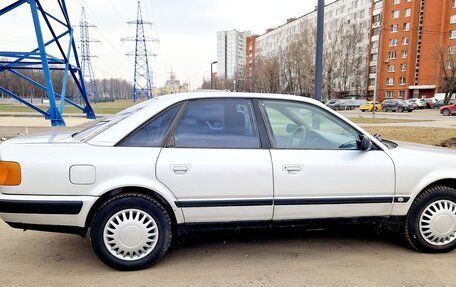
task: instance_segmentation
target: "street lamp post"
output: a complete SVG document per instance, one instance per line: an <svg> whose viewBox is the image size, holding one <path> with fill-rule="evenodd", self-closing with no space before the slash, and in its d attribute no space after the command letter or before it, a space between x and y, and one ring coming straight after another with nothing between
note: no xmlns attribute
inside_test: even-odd
<svg viewBox="0 0 456 287"><path fill-rule="evenodd" d="M316 54L316 58L315 81L315 88L314 93L315 99L321 101L322 99L323 77L323 52L324 30L324 20L325 0L318 0L317 21Z"/></svg>
<svg viewBox="0 0 456 287"><path fill-rule="evenodd" d="M211 85L211 89L213 89L213 65L218 63L218 61L213 61L211 64L211 72L210 79Z"/></svg>

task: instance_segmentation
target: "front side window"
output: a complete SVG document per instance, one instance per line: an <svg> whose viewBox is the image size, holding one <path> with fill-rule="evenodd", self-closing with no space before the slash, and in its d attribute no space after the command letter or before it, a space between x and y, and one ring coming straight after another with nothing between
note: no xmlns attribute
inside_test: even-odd
<svg viewBox="0 0 456 287"><path fill-rule="evenodd" d="M213 100L198 100L190 102L186 111L180 120L174 133L174 146L180 148L243 148L248 149L259 148L260 145L254 117L252 101L244 99L225 99Z"/></svg>
<svg viewBox="0 0 456 287"><path fill-rule="evenodd" d="M330 113L314 106L303 103L298 103L274 100L264 100L263 104L269 124L270 132L275 148L280 149L304 149L327 150L358 150L359 135L357 131Z"/></svg>
<svg viewBox="0 0 456 287"><path fill-rule="evenodd" d="M136 147L159 147L161 146L173 120L179 111L180 105L177 105L163 112L154 118L134 132L123 141L119 146Z"/></svg>

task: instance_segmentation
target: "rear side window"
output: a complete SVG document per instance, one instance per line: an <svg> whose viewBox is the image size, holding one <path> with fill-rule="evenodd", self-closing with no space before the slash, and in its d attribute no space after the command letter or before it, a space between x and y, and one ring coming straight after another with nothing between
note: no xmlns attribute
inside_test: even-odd
<svg viewBox="0 0 456 287"><path fill-rule="evenodd" d="M174 141L175 147L188 148L259 148L259 141L251 101L243 99L222 99L220 100L198 100L190 102L187 109L176 128L174 135Z"/></svg>
<svg viewBox="0 0 456 287"><path fill-rule="evenodd" d="M179 111L180 105L176 105L155 117L143 126L134 132L123 141L119 146L136 147L158 147L162 146L162 144L170 127L173 120Z"/></svg>

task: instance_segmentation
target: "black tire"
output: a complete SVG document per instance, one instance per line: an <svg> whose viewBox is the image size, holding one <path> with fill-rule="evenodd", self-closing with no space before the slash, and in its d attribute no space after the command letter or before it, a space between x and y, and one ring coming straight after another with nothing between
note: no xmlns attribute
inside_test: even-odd
<svg viewBox="0 0 456 287"><path fill-rule="evenodd" d="M456 240L450 241L449 243L440 245L429 243L423 236L420 231L420 219L424 211L434 203L443 200L456 203L456 190L452 188L444 186L432 186L423 191L415 200L411 207L407 216L403 232L403 235L408 244L414 249L421 252L432 253L445 253L454 250L456 246Z"/></svg>
<svg viewBox="0 0 456 287"><path fill-rule="evenodd" d="M399 107L397 111L401 113L404 111L403 108L400 107L400 109Z"/></svg>
<svg viewBox="0 0 456 287"><path fill-rule="evenodd" d="M367 111L365 110L361 110L363 113Z"/></svg>
<svg viewBox="0 0 456 287"><path fill-rule="evenodd" d="M144 269L158 262L166 253L172 241L172 225L170 217L161 204L152 198L144 195L131 193L116 196L109 200L100 207L93 220L89 231L89 235L93 250L102 262L115 269L127 271ZM118 213L130 209L138 210L151 217L156 224L156 228L158 231L158 239L155 240L155 245L147 255L136 260L124 260L113 255L108 249L105 244L104 235L104 229L110 219ZM141 236L145 232L140 232ZM142 238L145 239L144 235Z"/></svg>
<svg viewBox="0 0 456 287"><path fill-rule="evenodd" d="M388 108L387 107L383 107L382 110L384 112L388 112Z"/></svg>
<svg viewBox="0 0 456 287"><path fill-rule="evenodd" d="M451 113L449 109L446 109L442 111L442 114L445 116L450 116L451 114Z"/></svg>

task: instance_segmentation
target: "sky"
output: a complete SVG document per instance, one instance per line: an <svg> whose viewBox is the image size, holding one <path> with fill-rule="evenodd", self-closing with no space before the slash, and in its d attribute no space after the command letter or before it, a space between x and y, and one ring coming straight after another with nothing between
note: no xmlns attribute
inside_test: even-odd
<svg viewBox="0 0 456 287"><path fill-rule="evenodd" d="M255 34L263 34L267 28L272 28L285 23L287 18L298 17L314 9L317 0L213 0L141 0L144 21L149 20L155 24L146 28L146 36L160 39L158 44L149 43L148 49L158 55L149 61L154 74L154 86L161 86L169 77L171 70L176 73L177 79L190 84L191 89L197 89L205 78L210 77L210 63L217 58L216 49L217 45L216 36L217 31L236 29L243 31L248 30ZM88 21L96 26L90 29L90 37L98 42L91 43L91 54L97 56L91 60L97 78L122 78L133 82L134 58L124 55L134 50L134 42L121 42L122 38L135 36L135 26L125 23L136 18L137 0L66 0L72 24L77 26L81 13L81 7L85 7ZM23 5L20 9L0 17L0 50L12 50L23 51L33 49L36 42L29 7ZM41 2L51 11L56 8L57 1L47 0ZM14 0L3 0L0 9ZM75 27L75 38L79 38L79 31Z"/></svg>

